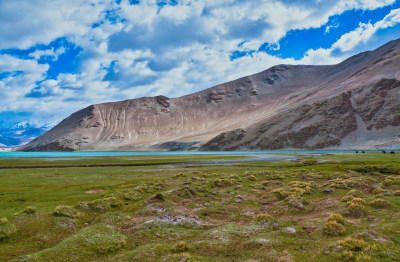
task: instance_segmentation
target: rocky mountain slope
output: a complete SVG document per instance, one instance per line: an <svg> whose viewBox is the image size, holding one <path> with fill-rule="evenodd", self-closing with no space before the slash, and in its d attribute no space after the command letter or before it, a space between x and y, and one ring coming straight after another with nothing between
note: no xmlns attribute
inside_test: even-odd
<svg viewBox="0 0 400 262"><path fill-rule="evenodd" d="M88 150L183 150L190 148L205 150L287 149L291 148L308 149L333 148L387 148L400 147L400 39L389 43L373 51L362 53L352 57L337 65L321 66L293 65L278 65L260 73L229 82L197 93L177 98L169 98L164 96L150 97L93 105L76 112L49 131L31 142L21 149L27 151Z"/></svg>

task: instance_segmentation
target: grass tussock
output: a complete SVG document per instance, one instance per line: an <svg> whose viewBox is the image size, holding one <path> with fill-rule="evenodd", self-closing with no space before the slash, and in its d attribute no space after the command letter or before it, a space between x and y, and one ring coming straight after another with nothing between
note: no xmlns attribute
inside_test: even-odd
<svg viewBox="0 0 400 262"><path fill-rule="evenodd" d="M9 222L7 218L1 218L0 221L0 241L3 241L7 239L18 230L16 228L11 222Z"/></svg>
<svg viewBox="0 0 400 262"><path fill-rule="evenodd" d="M53 215L58 216L64 217L75 218L79 217L80 214L79 213L76 209L70 206L57 206L54 210Z"/></svg>

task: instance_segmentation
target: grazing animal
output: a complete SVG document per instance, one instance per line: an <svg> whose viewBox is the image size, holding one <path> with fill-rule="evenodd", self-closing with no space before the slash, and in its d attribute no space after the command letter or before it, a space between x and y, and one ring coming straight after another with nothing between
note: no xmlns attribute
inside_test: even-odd
<svg viewBox="0 0 400 262"><path fill-rule="evenodd" d="M358 154L360 152L358 151L354 152Z"/></svg>
<svg viewBox="0 0 400 262"><path fill-rule="evenodd" d="M395 152L393 151L391 151L390 154L395 154Z"/></svg>
<svg viewBox="0 0 400 262"><path fill-rule="evenodd" d="M365 154L365 151L362 151L362 154Z"/></svg>
<svg viewBox="0 0 400 262"><path fill-rule="evenodd" d="M386 154L386 151L384 150L381 151L383 152L381 153Z"/></svg>

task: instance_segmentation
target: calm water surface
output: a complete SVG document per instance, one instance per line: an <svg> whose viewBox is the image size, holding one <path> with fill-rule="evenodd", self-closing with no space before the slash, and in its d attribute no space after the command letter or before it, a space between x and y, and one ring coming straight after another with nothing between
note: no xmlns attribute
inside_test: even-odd
<svg viewBox="0 0 400 262"><path fill-rule="evenodd" d="M54 157L85 157L108 156L161 156L194 155L239 155L250 156L264 154L272 155L287 154L316 154L339 153L351 153L356 151L345 150L341 151L327 150L318 150L310 151L302 150L296 151L285 150L281 151L187 151L165 152L0 152L0 158L13 158L36 157L47 157L45 158ZM365 151L368 152L381 152L379 151Z"/></svg>

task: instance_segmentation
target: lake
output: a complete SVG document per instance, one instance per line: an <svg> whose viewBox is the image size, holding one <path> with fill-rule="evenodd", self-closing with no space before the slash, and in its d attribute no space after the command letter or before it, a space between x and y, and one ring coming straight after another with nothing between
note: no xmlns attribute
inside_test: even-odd
<svg viewBox="0 0 400 262"><path fill-rule="evenodd" d="M279 150L275 151L177 151L155 152L92 152L88 151L82 152L0 152L0 158L14 158L37 157L85 157L108 156L165 156L188 155L250 155L269 154L273 155L280 154L316 154L339 153L349 153L356 152L353 150L287 150ZM371 151L365 151L368 152L380 152L379 150Z"/></svg>

